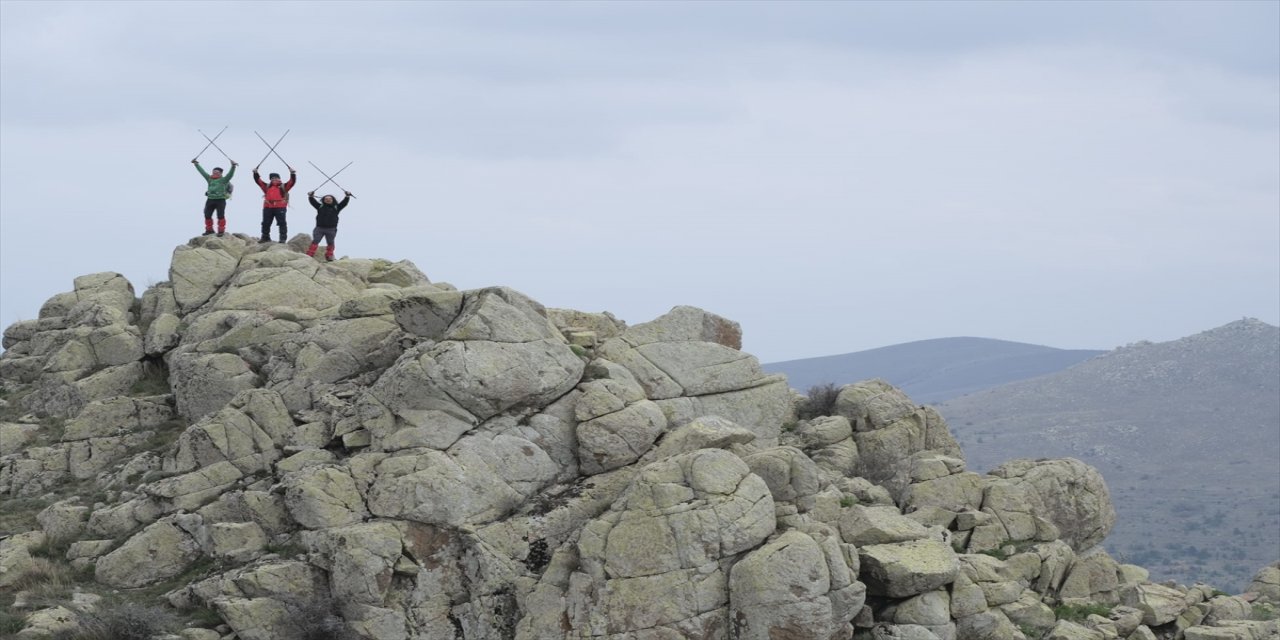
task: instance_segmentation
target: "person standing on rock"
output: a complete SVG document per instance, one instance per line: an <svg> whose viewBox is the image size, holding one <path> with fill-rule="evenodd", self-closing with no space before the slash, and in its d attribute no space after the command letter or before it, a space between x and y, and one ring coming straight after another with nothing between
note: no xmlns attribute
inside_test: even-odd
<svg viewBox="0 0 1280 640"><path fill-rule="evenodd" d="M279 173L269 173L269 183L263 182L256 167L253 171L254 180L264 193L264 200L260 242L270 242L270 231L273 220L278 228L280 243L285 243L287 239L287 228L286 213L289 200L289 193L296 182L296 172L292 167L288 167L290 172L290 180L282 185Z"/></svg>
<svg viewBox="0 0 1280 640"><path fill-rule="evenodd" d="M308 199L311 205L317 210L316 223L312 236L312 243L306 252L308 256L314 256L322 237L326 240L325 261L334 261L334 240L336 235L340 212L346 207L352 195L349 191L344 192L346 196L339 203L333 195L324 195L320 201L315 200L313 191L308 193Z"/></svg>
<svg viewBox="0 0 1280 640"><path fill-rule="evenodd" d="M230 182L238 165L235 161L231 161L231 169L224 177L222 167L215 167L211 173L207 173L201 166L196 158L191 161L207 182L206 197L207 198L204 209L205 230L203 235L209 235L214 233L213 224L213 215L216 211L218 220L217 235L220 237L224 235L226 224L225 219L226 201L230 196L232 189Z"/></svg>

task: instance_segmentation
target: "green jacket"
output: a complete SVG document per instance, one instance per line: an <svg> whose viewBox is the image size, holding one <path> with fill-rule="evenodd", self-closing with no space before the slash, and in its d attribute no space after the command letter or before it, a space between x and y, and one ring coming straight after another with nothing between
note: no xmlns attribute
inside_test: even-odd
<svg viewBox="0 0 1280 640"><path fill-rule="evenodd" d="M207 182L208 186L205 194L208 199L226 199L230 196L229 191L229 185L237 167L233 164L229 171L223 174L222 178L214 179L196 162L195 166L199 173L204 177Z"/></svg>

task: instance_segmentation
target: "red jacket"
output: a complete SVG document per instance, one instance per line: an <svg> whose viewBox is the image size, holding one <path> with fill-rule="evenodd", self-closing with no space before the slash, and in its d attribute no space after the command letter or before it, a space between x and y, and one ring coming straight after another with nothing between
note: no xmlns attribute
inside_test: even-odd
<svg viewBox="0 0 1280 640"><path fill-rule="evenodd" d="M288 204L288 193L296 183L296 172L291 172L290 178L288 182L278 186L267 183L261 180L259 173L255 170L253 174L255 181L264 193L264 208L286 208Z"/></svg>

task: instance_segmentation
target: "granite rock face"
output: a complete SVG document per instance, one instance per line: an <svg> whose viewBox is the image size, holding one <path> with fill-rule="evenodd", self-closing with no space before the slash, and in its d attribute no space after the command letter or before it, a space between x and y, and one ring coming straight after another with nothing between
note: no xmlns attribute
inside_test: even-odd
<svg viewBox="0 0 1280 640"><path fill-rule="evenodd" d="M216 611L226 632L188 629L183 636L276 640L331 633L378 640L457 639L768 640L1102 638L1261 638L1275 623L1246 619L1278 602L1276 567L1261 570L1248 597L1151 583L1142 568L1118 563L1097 547L1116 522L1107 487L1097 471L1075 460L1012 460L985 476L971 472L941 416L880 380L841 388L830 415L796 421L796 398L783 377L764 375L756 358L742 351L738 324L693 306L631 327L610 314L549 308L504 286L464 291L430 280L410 262L348 259L327 263L306 257L297 244L265 244L235 236L198 238L174 251L169 278L136 298L131 284L114 272L84 276L45 304L38 319L9 326L0 358L0 493L7 499L41 499L33 530L0 535L0 591L53 560L93 573L96 591L162 589L171 606ZM29 638L75 622L77 610L47 608L30 616ZM1058 621L1052 606L1088 603L1112 606L1112 616Z"/></svg>

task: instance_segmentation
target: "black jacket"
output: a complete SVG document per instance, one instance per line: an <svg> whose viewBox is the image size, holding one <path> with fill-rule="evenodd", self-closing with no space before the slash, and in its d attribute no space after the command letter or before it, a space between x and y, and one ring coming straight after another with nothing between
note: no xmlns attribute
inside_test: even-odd
<svg viewBox="0 0 1280 640"><path fill-rule="evenodd" d="M336 228L338 225L340 211L348 205L349 196L344 198L335 204L324 204L318 201L312 196L308 195L308 199L311 205L317 210L316 223L316 227L327 228Z"/></svg>

